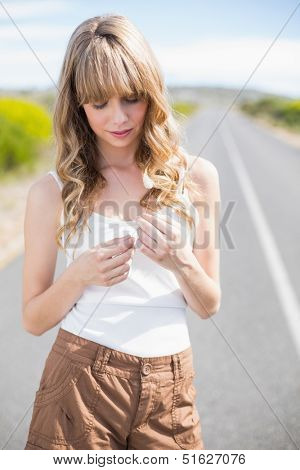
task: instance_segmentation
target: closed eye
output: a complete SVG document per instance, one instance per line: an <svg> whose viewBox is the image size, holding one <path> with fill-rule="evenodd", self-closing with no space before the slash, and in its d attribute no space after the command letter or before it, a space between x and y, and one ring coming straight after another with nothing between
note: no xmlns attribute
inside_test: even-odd
<svg viewBox="0 0 300 470"><path fill-rule="evenodd" d="M139 101L139 99L137 98L129 99L131 98L125 98L123 99L129 103L135 103ZM100 105L93 104L95 105L92 106L96 109L103 109L107 103L107 102Z"/></svg>

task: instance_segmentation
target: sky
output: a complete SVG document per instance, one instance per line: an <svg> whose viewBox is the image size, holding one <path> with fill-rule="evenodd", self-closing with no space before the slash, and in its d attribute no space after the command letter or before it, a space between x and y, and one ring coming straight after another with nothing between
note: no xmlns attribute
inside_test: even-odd
<svg viewBox="0 0 300 470"><path fill-rule="evenodd" d="M107 13L117 13L127 16L142 33L150 45L157 58L167 85L215 86L240 89L253 73L246 88L300 98L300 2L296 0L239 0L183 0L141 2L136 0L113 1L73 0L50 1L46 0L0 1L0 89L46 89L56 85L69 38L76 27L87 18ZM299 3L298 9L292 14Z"/></svg>

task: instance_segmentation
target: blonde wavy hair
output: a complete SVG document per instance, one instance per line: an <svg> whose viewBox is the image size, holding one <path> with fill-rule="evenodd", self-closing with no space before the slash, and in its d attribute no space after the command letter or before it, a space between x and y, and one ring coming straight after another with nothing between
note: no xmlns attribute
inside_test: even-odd
<svg viewBox="0 0 300 470"><path fill-rule="evenodd" d="M159 65L149 45L137 28L125 16L114 14L107 14L87 19L80 24L71 35L64 57L58 84L59 91L55 101L53 120L53 125L56 148L56 171L62 182L62 192L64 224L57 229L56 240L59 247L64 249L79 228L79 238L93 211L95 201L101 194L101 190L106 184L106 179L98 168L99 156L95 133L90 127L82 105L86 103L105 102L115 95L126 97L134 96L147 101L148 105L145 117L142 136L135 157L138 167L154 182L154 187L148 190L140 201L140 205L154 211L164 205L173 208L192 225L193 219L187 212L185 204L178 198L177 189L180 168L188 169L184 149L180 146L181 128L173 115ZM187 172L184 183L187 188L197 192L199 189ZM61 236L66 233L64 247L61 243ZM170 158L178 156L176 165Z"/></svg>

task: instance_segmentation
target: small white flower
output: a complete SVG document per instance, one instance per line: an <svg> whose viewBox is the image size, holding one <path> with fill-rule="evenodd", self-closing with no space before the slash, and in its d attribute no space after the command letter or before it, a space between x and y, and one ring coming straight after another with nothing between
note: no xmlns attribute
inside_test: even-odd
<svg viewBox="0 0 300 470"><path fill-rule="evenodd" d="M152 179L152 177L151 179L145 171L143 174L143 183L145 187L145 188L150 189L154 187L154 183Z"/></svg>
<svg viewBox="0 0 300 470"><path fill-rule="evenodd" d="M179 179L178 184L182 182L181 181L184 179L185 173L185 169L182 167L180 167L179 170Z"/></svg>

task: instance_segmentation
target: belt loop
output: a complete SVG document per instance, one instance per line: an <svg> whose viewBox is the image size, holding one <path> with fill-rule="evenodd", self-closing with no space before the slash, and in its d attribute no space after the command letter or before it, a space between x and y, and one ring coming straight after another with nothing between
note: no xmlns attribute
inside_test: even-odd
<svg viewBox="0 0 300 470"><path fill-rule="evenodd" d="M110 357L112 351L108 348L102 346L98 348L97 354L94 363L92 367L92 371L97 374L100 373L105 372L107 363Z"/></svg>
<svg viewBox="0 0 300 470"><path fill-rule="evenodd" d="M106 366L109 360L110 356L112 352L112 350L108 348L106 348L105 351L104 357L102 362L101 365L100 371L103 372L107 371L106 370Z"/></svg>
<svg viewBox="0 0 300 470"><path fill-rule="evenodd" d="M183 378L183 374L181 364L180 358L178 354L173 354L172 357L174 374L175 378L175 380Z"/></svg>
<svg viewBox="0 0 300 470"><path fill-rule="evenodd" d="M184 376L183 372L182 367L180 356L179 354L175 355L177 356L178 365L179 373L179 377L181 380Z"/></svg>

